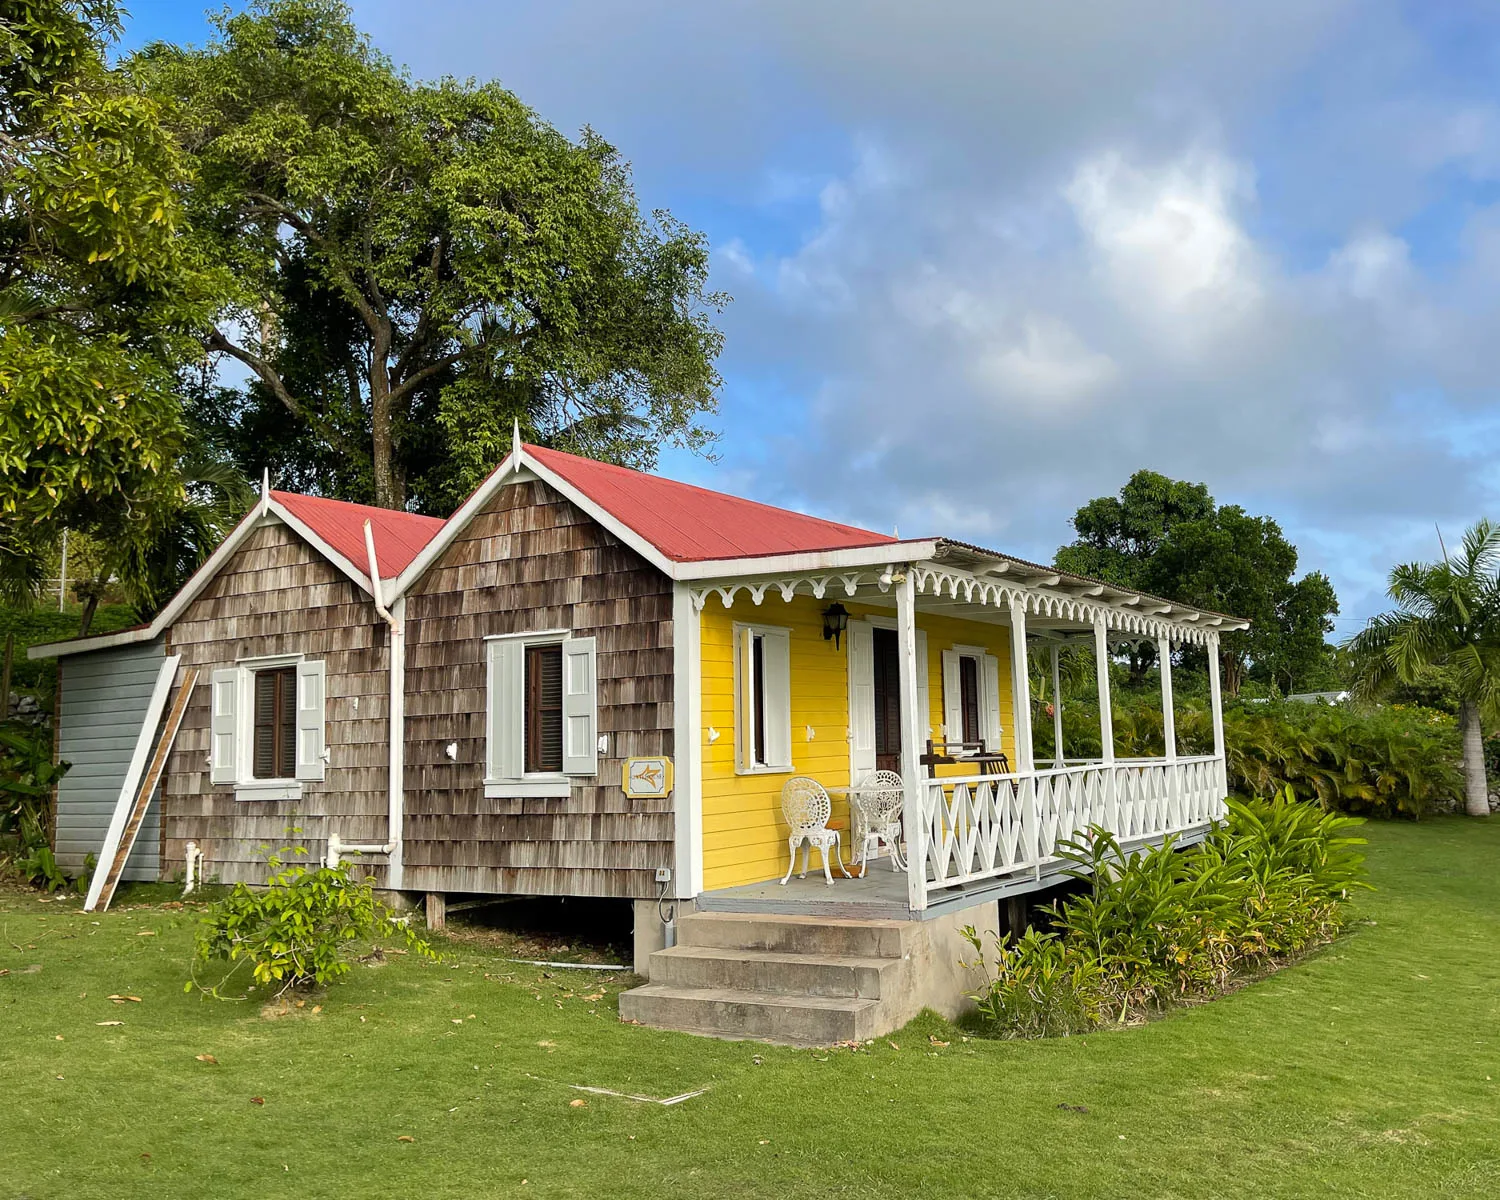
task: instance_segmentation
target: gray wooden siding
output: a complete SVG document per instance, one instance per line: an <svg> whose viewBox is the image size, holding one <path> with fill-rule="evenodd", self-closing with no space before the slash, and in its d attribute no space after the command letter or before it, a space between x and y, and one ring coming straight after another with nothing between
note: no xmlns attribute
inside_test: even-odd
<svg viewBox="0 0 1500 1200"><path fill-rule="evenodd" d="M672 799L627 799L620 786L622 760L630 755L673 754L672 584L667 577L543 482L527 480L503 488L414 586L407 599L405 886L415 890L643 898L657 895L654 870L674 863ZM596 777L575 782L568 797L556 798L486 798L484 790L486 635L560 628L597 639L598 730L609 737L610 752L600 756ZM447 743L457 742L456 761L446 754Z"/></svg>
<svg viewBox="0 0 1500 1200"><path fill-rule="evenodd" d="M59 865L72 875L82 871L88 854L97 856L103 844L140 731L164 654L162 640L64 657L60 662L57 747L59 760L72 764L58 783L54 849ZM153 798L122 878L129 880L157 880L160 875L160 795Z"/></svg>

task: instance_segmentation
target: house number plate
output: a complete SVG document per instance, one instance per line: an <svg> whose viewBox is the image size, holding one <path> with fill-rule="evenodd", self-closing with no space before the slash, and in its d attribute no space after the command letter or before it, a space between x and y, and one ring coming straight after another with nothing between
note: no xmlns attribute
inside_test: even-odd
<svg viewBox="0 0 1500 1200"><path fill-rule="evenodd" d="M626 795L632 798L663 798L671 793L673 784L673 762L668 756L647 756L625 759L622 768L622 787Z"/></svg>

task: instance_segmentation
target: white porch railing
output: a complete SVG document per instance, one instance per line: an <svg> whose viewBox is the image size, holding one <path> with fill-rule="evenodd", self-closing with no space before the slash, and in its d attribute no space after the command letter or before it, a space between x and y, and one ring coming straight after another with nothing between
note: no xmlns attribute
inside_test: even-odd
<svg viewBox="0 0 1500 1200"><path fill-rule="evenodd" d="M972 775L922 780L919 810L910 814L922 822L919 836L926 853L909 861L913 907L925 907L932 892L964 884L1041 869L1058 861L1058 845L1097 824L1125 843L1204 829L1224 815L1227 790L1223 760L1216 755L1085 764L1002 775ZM908 826L909 848L915 831Z"/></svg>

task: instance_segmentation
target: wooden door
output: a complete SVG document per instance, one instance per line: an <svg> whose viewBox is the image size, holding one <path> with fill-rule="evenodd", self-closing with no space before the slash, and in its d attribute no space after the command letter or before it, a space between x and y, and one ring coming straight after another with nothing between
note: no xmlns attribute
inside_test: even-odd
<svg viewBox="0 0 1500 1200"><path fill-rule="evenodd" d="M875 735L876 769L901 771L901 720L898 639L895 630L876 628L873 632Z"/></svg>

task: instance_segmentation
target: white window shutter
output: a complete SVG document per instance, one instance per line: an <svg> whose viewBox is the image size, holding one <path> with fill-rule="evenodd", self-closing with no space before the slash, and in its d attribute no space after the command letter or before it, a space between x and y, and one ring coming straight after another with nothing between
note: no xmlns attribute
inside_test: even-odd
<svg viewBox="0 0 1500 1200"><path fill-rule="evenodd" d="M562 644L563 706L563 773L570 775L597 775L598 737L596 639L592 637L566 639Z"/></svg>
<svg viewBox="0 0 1500 1200"><path fill-rule="evenodd" d="M924 739L932 737L931 716L929 666L927 636L924 630L916 630L917 688L920 719L918 727L922 732ZM919 755L926 752L926 748L924 744L916 749Z"/></svg>
<svg viewBox="0 0 1500 1200"><path fill-rule="evenodd" d="M944 737L947 741L961 742L963 737L963 727L961 693L960 654L953 650L944 650L941 654L943 689Z"/></svg>
<svg viewBox="0 0 1500 1200"><path fill-rule="evenodd" d="M325 702L326 680L324 662L303 660L296 663L297 693L295 777L299 780L323 780L325 771Z"/></svg>
<svg viewBox="0 0 1500 1200"><path fill-rule="evenodd" d="M237 782L237 718L240 671L235 668L214 670L211 681L211 720L210 779L213 784L232 784Z"/></svg>
<svg viewBox="0 0 1500 1200"><path fill-rule="evenodd" d="M982 658L980 674L981 678L982 734L988 752L1000 752L1002 745L1002 729L1000 712L999 663L996 656L986 655Z"/></svg>
<svg viewBox="0 0 1500 1200"><path fill-rule="evenodd" d="M849 690L849 734L851 749L851 770L853 779L857 781L876 768L873 647L873 627L864 621L851 621L846 629Z"/></svg>
<svg viewBox="0 0 1500 1200"><path fill-rule="evenodd" d="M489 643L487 691L486 753L487 779L495 781L520 779L524 772L523 742L524 702L524 647L515 641L498 640Z"/></svg>
<svg viewBox="0 0 1500 1200"><path fill-rule="evenodd" d="M763 639L762 656L764 673L765 721L765 748L767 765L774 768L790 768L792 764L791 737L791 705L789 635L788 630L766 630L761 633Z"/></svg>

